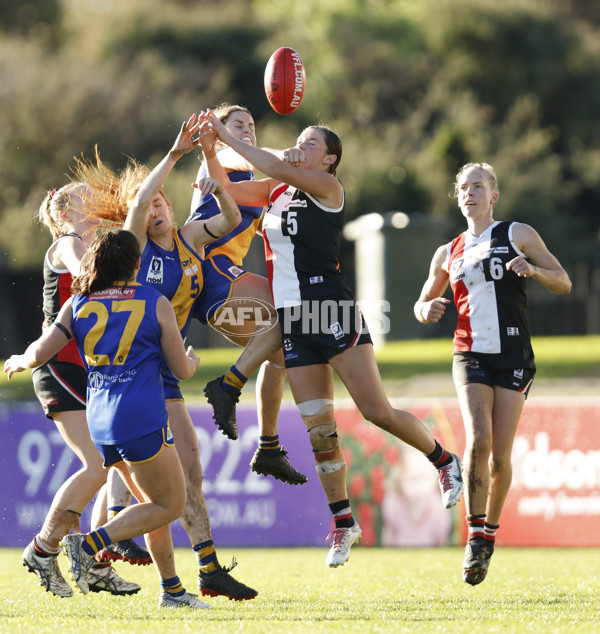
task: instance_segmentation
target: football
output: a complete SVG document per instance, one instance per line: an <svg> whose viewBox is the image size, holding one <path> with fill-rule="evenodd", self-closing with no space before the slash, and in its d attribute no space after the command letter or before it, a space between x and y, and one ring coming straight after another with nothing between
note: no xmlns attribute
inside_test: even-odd
<svg viewBox="0 0 600 634"><path fill-rule="evenodd" d="M292 114L298 107L304 96L306 84L306 79L304 65L300 56L292 47L281 47L274 52L269 59L265 70L264 81L265 92L268 100L274 111L282 115Z"/></svg>

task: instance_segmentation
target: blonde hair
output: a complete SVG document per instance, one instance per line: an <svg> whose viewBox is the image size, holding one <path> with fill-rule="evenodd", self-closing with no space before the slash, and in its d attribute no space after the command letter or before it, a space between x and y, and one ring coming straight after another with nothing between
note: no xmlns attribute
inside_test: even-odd
<svg viewBox="0 0 600 634"><path fill-rule="evenodd" d="M68 213L70 209L74 209L79 212L91 216L92 214L89 205L89 192L85 184L81 182L73 182L64 186L57 190L48 191L38 211L38 220L47 227L52 235L53 239L56 239L69 231L69 227L61 215L61 212Z"/></svg>
<svg viewBox="0 0 600 634"><path fill-rule="evenodd" d="M458 188L460 179L464 172L472 168L481 170L485 173L492 188L492 192L499 193L499 187L497 177L494 169L490 164L483 162L471 162L463 165L457 173L454 185L454 197L458 197Z"/></svg>

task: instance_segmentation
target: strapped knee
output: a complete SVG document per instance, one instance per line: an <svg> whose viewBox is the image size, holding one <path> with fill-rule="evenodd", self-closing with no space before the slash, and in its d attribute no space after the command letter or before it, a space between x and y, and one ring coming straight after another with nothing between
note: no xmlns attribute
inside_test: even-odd
<svg viewBox="0 0 600 634"><path fill-rule="evenodd" d="M333 411L333 401L329 399L316 399L298 404L299 411L307 427L311 444L315 458L317 472L320 474L331 473L344 468L346 464L339 442L336 423Z"/></svg>

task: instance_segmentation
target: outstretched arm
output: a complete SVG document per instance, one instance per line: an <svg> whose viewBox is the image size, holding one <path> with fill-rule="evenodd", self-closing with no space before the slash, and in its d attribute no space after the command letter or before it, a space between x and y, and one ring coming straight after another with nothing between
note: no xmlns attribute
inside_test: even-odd
<svg viewBox="0 0 600 634"><path fill-rule="evenodd" d="M424 285L419 298L414 306L414 313L417 320L423 323L438 323L445 312L447 304L451 303L449 299L442 297L448 285L449 279L448 273L444 270L442 266L446 256L447 245L443 245L436 250L430 266L429 276Z"/></svg>
<svg viewBox="0 0 600 634"><path fill-rule="evenodd" d="M335 176L327 172L309 169L303 169L290 162L262 149L243 142L235 138L212 112L208 110L201 115L202 130L209 128L213 128L220 140L232 148L263 173L275 180L286 183L314 196L323 204L330 207L339 207L343 200L343 193L341 185Z"/></svg>
<svg viewBox="0 0 600 634"><path fill-rule="evenodd" d="M201 126L199 135L208 173L213 178L217 180L229 193L237 204L254 207L259 207L268 205L271 189L279 183L270 179L265 179L249 181L231 182L221 161L221 151L218 157L215 146L218 138L216 131L209 125ZM207 113L203 111L200 116L200 124L207 121Z"/></svg>
<svg viewBox="0 0 600 634"><path fill-rule="evenodd" d="M520 277L525 277L534 279L553 292L562 294L569 293L572 285L570 278L557 259L547 248L541 237L531 226L521 223L514 223L513 228L513 239L516 245L531 261L529 262L520 255L506 264L507 270L511 270Z"/></svg>
<svg viewBox="0 0 600 634"><path fill-rule="evenodd" d="M29 346L22 355L13 355L5 361L4 370L10 380L14 373L37 367L48 361L66 345L72 336L70 328L72 312L71 307L71 298L69 298L63 306L54 323L45 329L40 337Z"/></svg>
<svg viewBox="0 0 600 634"><path fill-rule="evenodd" d="M206 220L202 219L189 222L181 228L181 232L185 239L194 244L197 251L203 245L225 235L237 227L241 221L241 214L239 209L232 197L216 179L205 176L193 185L201 191L203 195L212 194L216 201L221 213Z"/></svg>
<svg viewBox="0 0 600 634"><path fill-rule="evenodd" d="M199 123L195 123L197 115L193 114L188 120L183 122L180 131L174 144L162 161L157 165L143 182L130 208L123 228L128 230L135 234L139 242L142 251L147 241L146 232L150 207L153 199L159 193L175 164L181 157L194 149L200 142L198 138L194 139L193 135L199 130Z"/></svg>

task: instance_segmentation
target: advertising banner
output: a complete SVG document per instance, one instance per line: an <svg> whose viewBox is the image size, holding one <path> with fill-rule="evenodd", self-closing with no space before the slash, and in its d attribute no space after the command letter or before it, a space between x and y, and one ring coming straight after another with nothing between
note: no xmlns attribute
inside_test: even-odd
<svg viewBox="0 0 600 634"><path fill-rule="evenodd" d="M513 482L502 516L497 540L500 545L529 546L600 546L600 532L596 529L600 514L600 398L536 398L526 403L513 448ZM200 405L189 405L199 443L204 471L203 489L210 515L213 537L218 546L324 546L331 524L327 503L316 474L310 443L302 421L292 403L283 405L279 421L280 438L293 465L308 476L310 482L296 487L254 474L248 467L257 445L256 411L253 406L238 406L239 440L230 442L214 425L210 408ZM466 538L464 500L449 512L442 508L435 471L422 454L364 421L352 403L336 400L336 415L348 468L348 488L353 511L363 529L363 545L412 546L463 544ZM64 481L79 468L79 462L61 438L53 423L44 417L37 403L0 409L0 546L24 546L40 528L53 496ZM456 399L397 400L395 406L409 410L426 423L444 446L462 456L466 440ZM179 522L172 524L175 546L189 546L189 541ZM81 520L82 531L89 529L89 506Z"/></svg>

